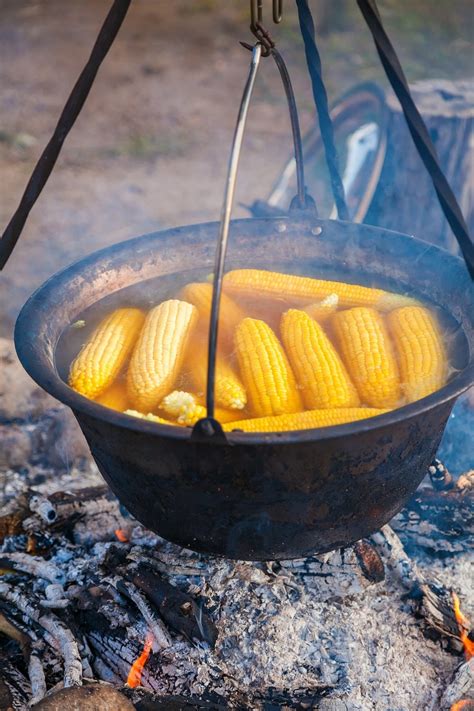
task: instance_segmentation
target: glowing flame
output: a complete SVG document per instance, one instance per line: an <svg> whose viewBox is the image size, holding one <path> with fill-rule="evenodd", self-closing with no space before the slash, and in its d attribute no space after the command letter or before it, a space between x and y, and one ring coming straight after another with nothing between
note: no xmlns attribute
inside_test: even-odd
<svg viewBox="0 0 474 711"><path fill-rule="evenodd" d="M114 533L115 533L116 538L121 542L125 543L129 541L129 538L125 530L121 529L116 529Z"/></svg>
<svg viewBox="0 0 474 711"><path fill-rule="evenodd" d="M459 598L455 592L452 593L453 601L453 606L456 619L459 629L461 640L464 646L465 655L468 660L474 656L474 642L469 639L467 631L470 627L470 621L465 617L460 608L460 603Z"/></svg>
<svg viewBox="0 0 474 711"><path fill-rule="evenodd" d="M470 709L474 708L474 701L473 701L469 699L465 699L457 702L452 705L450 711L467 711Z"/></svg>
<svg viewBox="0 0 474 711"><path fill-rule="evenodd" d="M140 685L142 673L151 651L153 642L153 638L151 635L147 635L143 650L139 657L135 661L132 665L126 682L129 687L134 688Z"/></svg>

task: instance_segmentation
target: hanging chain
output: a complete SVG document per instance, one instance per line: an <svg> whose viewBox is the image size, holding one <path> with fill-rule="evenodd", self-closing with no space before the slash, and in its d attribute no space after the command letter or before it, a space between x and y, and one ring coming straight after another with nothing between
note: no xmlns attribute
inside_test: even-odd
<svg viewBox="0 0 474 711"><path fill-rule="evenodd" d="M250 29L253 34L262 48L262 57L266 57L270 56L272 49L276 46L270 34L263 25L263 0L250 0L250 17L251 15ZM282 10L283 0L273 0L273 21L276 25L282 21ZM248 44L242 43L245 47L249 48Z"/></svg>

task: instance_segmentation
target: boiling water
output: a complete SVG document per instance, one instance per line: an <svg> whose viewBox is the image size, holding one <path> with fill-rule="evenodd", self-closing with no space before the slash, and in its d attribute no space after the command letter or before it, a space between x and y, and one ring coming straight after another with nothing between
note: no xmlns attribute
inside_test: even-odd
<svg viewBox="0 0 474 711"><path fill-rule="evenodd" d="M76 320L65 329L59 341L56 351L56 365L60 376L67 382L70 365L82 347L88 340L96 327L106 315L118 308L135 307L142 309L145 313L163 301L177 297L182 287L191 282L205 281L210 277L206 271L195 269L162 276L136 284L115 292L97 302L78 315ZM466 338L459 324L447 313L432 303L428 303L424 299L424 303L435 315L441 328L449 359L448 379L467 366L468 350ZM361 284L385 289L393 292L418 297L412 290L388 281L376 283L353 274L326 270L322 272L320 267L313 271L310 264L305 264L296 269L294 263L275 265L273 270L289 273ZM249 311L248 315L268 321L278 335L278 321L273 314L265 313L265 302L259 303L257 299L252 304L246 303L244 310ZM281 312L291 307L291 302L281 299ZM331 338L330 324L324 324L325 329Z"/></svg>

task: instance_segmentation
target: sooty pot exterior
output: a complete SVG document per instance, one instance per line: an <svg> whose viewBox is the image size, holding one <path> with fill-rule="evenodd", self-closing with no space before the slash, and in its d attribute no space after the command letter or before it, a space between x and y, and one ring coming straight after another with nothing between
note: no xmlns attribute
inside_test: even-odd
<svg viewBox="0 0 474 711"><path fill-rule="evenodd" d="M424 414L366 432L354 432L328 439L300 442L296 434L293 441L282 444L223 444L173 440L148 433L119 430L110 423L75 413L102 474L119 499L138 520L167 539L195 550L244 560L287 559L328 551L363 538L379 528L392 518L417 487L434 457L452 404L446 403Z"/></svg>
<svg viewBox="0 0 474 711"><path fill-rule="evenodd" d="M159 425L108 410L72 391L59 376L55 361L55 350L61 334L86 308L112 292L160 276L176 274L177 289L181 272L199 267L203 274L211 272L218 226L214 223L177 229L142 237L99 252L53 277L30 298L19 317L15 337L18 354L27 371L45 389L72 408L104 478L126 508L146 526L178 544L208 553L249 560L301 557L347 545L376 530L396 514L417 487L434 456L455 399L471 383L474 323L473 295L463 263L439 249L397 233L333 221L269 219L233 222L227 267L277 267L307 274L311 273L399 290L411 291L440 305L460 327L457 332L462 344L458 363L459 373L442 390L418 402L374 419L328 428L278 434L229 433L226 440L194 441L190 430Z"/></svg>

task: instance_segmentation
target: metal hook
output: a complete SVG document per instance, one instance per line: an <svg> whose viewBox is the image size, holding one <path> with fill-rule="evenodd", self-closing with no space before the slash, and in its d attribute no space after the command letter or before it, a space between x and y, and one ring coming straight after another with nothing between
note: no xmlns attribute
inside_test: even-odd
<svg viewBox="0 0 474 711"><path fill-rule="evenodd" d="M283 0L273 0L273 21L276 25L280 23L282 19L283 5Z"/></svg>
<svg viewBox="0 0 474 711"><path fill-rule="evenodd" d="M251 22L250 26L252 30L256 29L257 25L263 21L263 0L250 0L250 8ZM273 0L272 7L273 22L276 24L280 23L282 19L283 5L283 0Z"/></svg>

